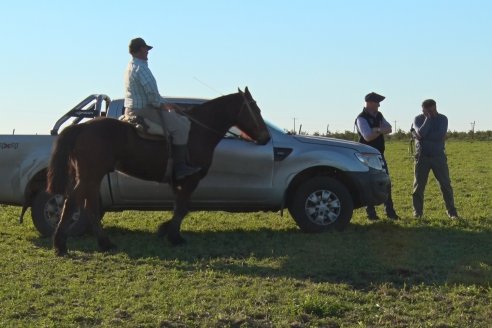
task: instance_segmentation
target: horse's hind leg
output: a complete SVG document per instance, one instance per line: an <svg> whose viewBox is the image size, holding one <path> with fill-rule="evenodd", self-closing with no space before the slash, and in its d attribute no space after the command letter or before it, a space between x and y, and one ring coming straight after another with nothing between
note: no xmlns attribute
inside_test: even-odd
<svg viewBox="0 0 492 328"><path fill-rule="evenodd" d="M117 247L112 242L104 231L102 227L101 221L99 195L99 188L100 184L98 183L96 184L92 184L88 189L88 195L91 195L87 198L86 207L89 221L90 221L92 228L98 242L99 247L101 251L108 251Z"/></svg>
<svg viewBox="0 0 492 328"><path fill-rule="evenodd" d="M77 197L77 192L78 186L76 186L74 190L68 195L66 200L65 200L63 209L60 220L53 236L53 243L55 250L56 255L63 256L67 254L67 231L69 226L71 222L71 217L75 209L82 204L83 200Z"/></svg>

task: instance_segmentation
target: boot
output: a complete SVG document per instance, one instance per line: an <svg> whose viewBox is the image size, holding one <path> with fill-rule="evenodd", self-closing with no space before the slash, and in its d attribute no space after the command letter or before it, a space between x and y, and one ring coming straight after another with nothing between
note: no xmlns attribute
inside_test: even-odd
<svg viewBox="0 0 492 328"><path fill-rule="evenodd" d="M179 180L199 172L201 169L201 167L191 166L186 163L186 159L188 152L187 145L173 145L173 157L174 163L173 168L176 180Z"/></svg>

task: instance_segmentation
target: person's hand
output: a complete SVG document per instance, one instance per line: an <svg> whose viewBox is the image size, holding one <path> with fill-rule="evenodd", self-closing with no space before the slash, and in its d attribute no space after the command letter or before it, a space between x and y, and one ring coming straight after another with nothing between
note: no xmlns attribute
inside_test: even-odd
<svg viewBox="0 0 492 328"><path fill-rule="evenodd" d="M435 106L431 107L425 108L422 110L425 117L428 118L437 117L437 110Z"/></svg>
<svg viewBox="0 0 492 328"><path fill-rule="evenodd" d="M427 118L431 118L431 114L428 109L424 108L423 107L422 113L423 111L423 115Z"/></svg>

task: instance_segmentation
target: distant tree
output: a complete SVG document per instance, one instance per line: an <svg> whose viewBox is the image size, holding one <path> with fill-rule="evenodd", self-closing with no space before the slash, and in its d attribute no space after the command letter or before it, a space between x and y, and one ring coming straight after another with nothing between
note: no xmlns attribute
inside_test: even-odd
<svg viewBox="0 0 492 328"><path fill-rule="evenodd" d="M453 131L449 130L446 135L447 140L465 140L474 141L472 140L481 141L492 141L492 130L482 131L471 131L465 132ZM309 135L327 137L335 138L354 141L358 141L358 134L353 131L346 130L342 132L332 132L328 131L328 132L324 134L316 131L311 134L306 131L301 131L300 130L300 135ZM396 132L385 136L386 140L391 141L408 141L412 139L411 131L405 131L399 128ZM284 129L285 132L292 135L297 135L299 133L293 130Z"/></svg>

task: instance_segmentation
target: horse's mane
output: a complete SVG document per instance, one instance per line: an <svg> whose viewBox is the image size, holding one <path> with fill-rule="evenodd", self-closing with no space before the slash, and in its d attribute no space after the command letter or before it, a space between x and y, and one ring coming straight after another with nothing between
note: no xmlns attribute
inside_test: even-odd
<svg viewBox="0 0 492 328"><path fill-rule="evenodd" d="M189 115L194 116L198 115L202 113L211 107L217 107L221 105L223 103L228 101L231 97L236 96L237 96L237 92L232 94L226 95L216 98L210 100L203 103L184 110L185 113Z"/></svg>

